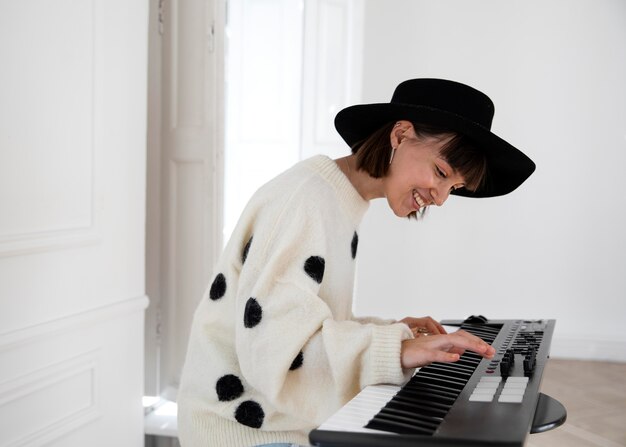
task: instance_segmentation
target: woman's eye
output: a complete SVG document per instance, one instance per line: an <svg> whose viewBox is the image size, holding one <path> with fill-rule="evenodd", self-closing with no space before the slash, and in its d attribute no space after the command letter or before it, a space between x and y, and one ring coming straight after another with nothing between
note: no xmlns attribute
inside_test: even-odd
<svg viewBox="0 0 626 447"><path fill-rule="evenodd" d="M445 178L446 178L446 174L438 167L436 167L437 172L440 177Z"/></svg>

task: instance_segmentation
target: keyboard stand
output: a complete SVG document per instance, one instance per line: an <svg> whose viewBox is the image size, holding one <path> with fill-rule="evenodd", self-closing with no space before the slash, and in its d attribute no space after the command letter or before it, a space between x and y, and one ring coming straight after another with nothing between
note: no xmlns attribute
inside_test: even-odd
<svg viewBox="0 0 626 447"><path fill-rule="evenodd" d="M553 398L542 393L539 393L538 400L534 417L531 427L530 433L540 433L548 431L561 426L565 421L567 416L567 412L564 406L560 402Z"/></svg>

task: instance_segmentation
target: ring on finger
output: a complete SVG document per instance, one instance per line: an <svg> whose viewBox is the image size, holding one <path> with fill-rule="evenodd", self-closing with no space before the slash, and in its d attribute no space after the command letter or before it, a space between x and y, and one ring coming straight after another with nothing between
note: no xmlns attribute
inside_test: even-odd
<svg viewBox="0 0 626 447"><path fill-rule="evenodd" d="M413 329L414 334L418 335L417 334L425 336L429 335L430 333L428 329L423 327L418 327Z"/></svg>

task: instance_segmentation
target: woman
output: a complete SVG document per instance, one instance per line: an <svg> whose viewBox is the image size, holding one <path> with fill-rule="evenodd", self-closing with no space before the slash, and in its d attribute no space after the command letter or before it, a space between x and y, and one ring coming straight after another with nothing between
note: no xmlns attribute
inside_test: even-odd
<svg viewBox="0 0 626 447"><path fill-rule="evenodd" d="M354 154L334 161L322 155L303 161L260 188L246 207L219 262L213 280L195 314L179 396L179 434L183 446L251 446L277 442L307 444L309 433L366 386L380 383L403 384L416 368L435 361L455 362L466 349L491 359L495 350L478 338L463 331L447 334L441 325L430 318L406 318L398 322L354 317L351 313L355 262L358 246L358 227L371 199L386 198L392 211L401 218L421 214L430 205L442 206L451 193L477 198L506 194L517 187L535 170L532 160L489 131L494 108L488 97L473 88L449 80L417 79L403 82L396 89L390 103L358 105L340 111L334 123Z"/></svg>

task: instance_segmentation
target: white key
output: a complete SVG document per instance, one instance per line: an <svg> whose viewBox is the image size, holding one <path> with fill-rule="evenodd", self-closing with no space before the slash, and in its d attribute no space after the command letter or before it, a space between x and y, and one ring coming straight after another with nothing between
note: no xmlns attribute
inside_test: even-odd
<svg viewBox="0 0 626 447"><path fill-rule="evenodd" d="M505 394L501 394L498 400L498 402L505 403L521 403L523 400L523 395L511 394L513 395Z"/></svg>
<svg viewBox="0 0 626 447"><path fill-rule="evenodd" d="M496 389L499 387L499 383L495 382L480 382L476 384L476 389L482 388L483 389Z"/></svg>
<svg viewBox="0 0 626 447"><path fill-rule="evenodd" d="M501 376L483 376L482 378L481 376L480 382L497 382L497 383L501 382L502 378Z"/></svg>
<svg viewBox="0 0 626 447"><path fill-rule="evenodd" d="M501 395L523 395L525 392L525 388L503 388L501 392Z"/></svg>
<svg viewBox="0 0 626 447"><path fill-rule="evenodd" d="M505 383L504 387L503 387L504 389L511 388L524 388L524 390L527 386L527 384L525 383L517 382L514 382L510 383Z"/></svg>
<svg viewBox="0 0 626 447"><path fill-rule="evenodd" d="M491 402L493 399L494 394L474 393L469 397L469 402Z"/></svg>
<svg viewBox="0 0 626 447"><path fill-rule="evenodd" d="M496 394L496 390L494 389L478 389L478 388L474 390L472 394L483 394L487 395L488 394L492 395L492 396Z"/></svg>

